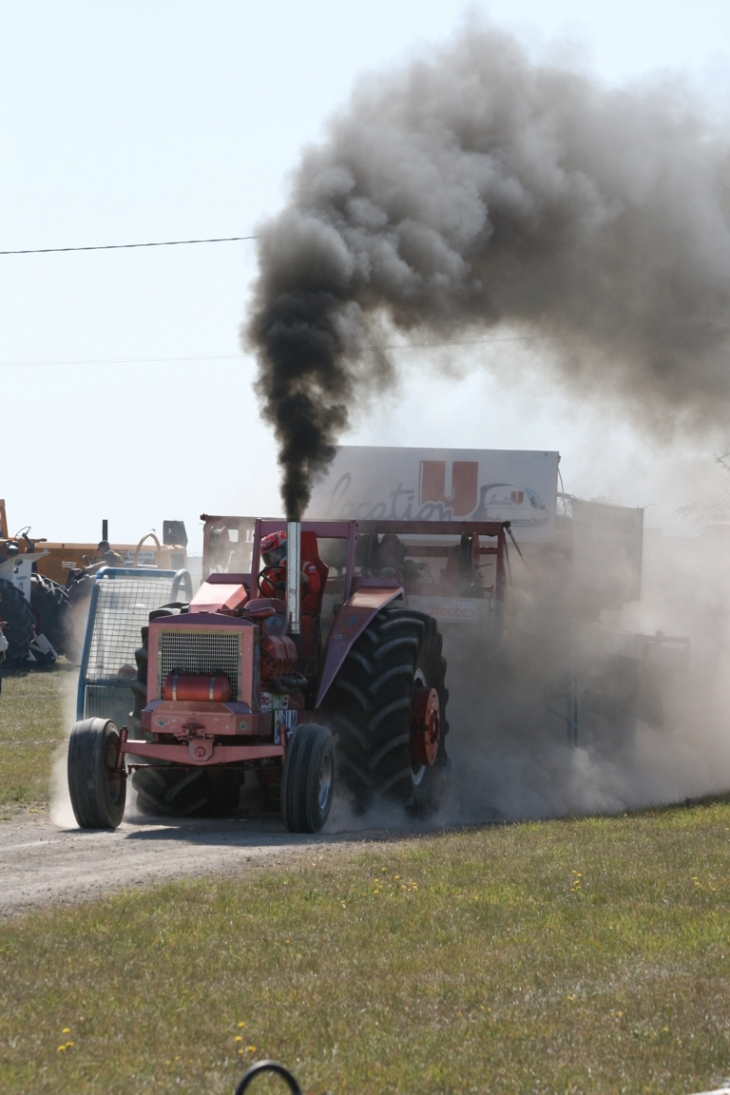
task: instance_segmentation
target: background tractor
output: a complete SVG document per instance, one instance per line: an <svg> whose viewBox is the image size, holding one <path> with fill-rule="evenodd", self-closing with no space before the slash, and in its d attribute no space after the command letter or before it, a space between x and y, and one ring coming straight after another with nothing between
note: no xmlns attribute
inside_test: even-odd
<svg viewBox="0 0 730 1095"><path fill-rule="evenodd" d="M0 618L8 645L6 664L13 669L27 663L48 664L67 651L69 608L67 595L59 585L36 571L37 564L44 558L45 550L35 550L44 541L30 539L28 526L11 537L8 529L5 502L0 498Z"/></svg>
<svg viewBox="0 0 730 1095"><path fill-rule="evenodd" d="M148 533L136 544L108 544L108 521L102 521L102 541L97 544L56 542L30 536L30 526L26 526L13 535L9 534L5 502L0 498L0 620L5 621L5 634L9 643L7 665L15 668L25 665L49 664L62 654L77 664L83 647L91 590L95 575L100 568L115 562L126 566L182 569L187 563L185 527L183 521L163 521L163 544L153 532Z"/></svg>
<svg viewBox="0 0 730 1095"><path fill-rule="evenodd" d="M62 543L45 544L49 555L40 561L39 568L44 575L58 581L63 581L69 604L70 618L67 629L69 657L78 663L86 631L91 593L95 577L101 568L111 566L138 567L153 567L163 570L179 571L187 566L187 537L184 522L179 520L163 520L163 542L152 531L143 536L136 545L108 542L108 520L102 520L102 540L98 544Z"/></svg>

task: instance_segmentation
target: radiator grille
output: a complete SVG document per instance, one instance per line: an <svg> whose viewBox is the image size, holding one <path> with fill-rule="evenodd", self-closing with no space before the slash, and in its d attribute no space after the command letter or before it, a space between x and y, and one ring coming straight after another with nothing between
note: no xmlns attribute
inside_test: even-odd
<svg viewBox="0 0 730 1095"><path fill-rule="evenodd" d="M234 699L240 699L239 688L240 652L240 634L215 632L181 630L162 631L160 638L160 678L158 682L158 695L161 695L162 683L170 673L213 675L219 672L227 677L231 685L231 694Z"/></svg>

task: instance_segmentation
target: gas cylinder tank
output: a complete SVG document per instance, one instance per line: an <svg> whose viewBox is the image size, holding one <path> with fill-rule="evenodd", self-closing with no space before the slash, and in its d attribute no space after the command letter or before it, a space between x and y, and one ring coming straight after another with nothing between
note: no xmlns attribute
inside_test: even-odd
<svg viewBox="0 0 730 1095"><path fill-rule="evenodd" d="M231 687L229 679L222 675L206 676L202 675L170 673L163 682L162 699L170 701L195 701L224 702L230 699L231 693Z"/></svg>

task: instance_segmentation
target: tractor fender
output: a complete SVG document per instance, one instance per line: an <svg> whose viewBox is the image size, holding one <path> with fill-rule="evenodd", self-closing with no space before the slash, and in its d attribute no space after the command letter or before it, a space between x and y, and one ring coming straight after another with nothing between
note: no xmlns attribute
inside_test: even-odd
<svg viewBox="0 0 730 1095"><path fill-rule="evenodd" d="M372 620L384 607L404 594L403 586L395 579L379 578L375 579L363 579L355 592L341 607L334 621L325 647L321 679L315 707L319 708L353 645Z"/></svg>

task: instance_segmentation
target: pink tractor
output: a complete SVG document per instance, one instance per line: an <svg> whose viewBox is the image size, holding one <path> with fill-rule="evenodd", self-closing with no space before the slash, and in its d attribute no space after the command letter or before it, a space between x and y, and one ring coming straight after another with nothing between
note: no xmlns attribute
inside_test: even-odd
<svg viewBox="0 0 730 1095"><path fill-rule="evenodd" d="M131 776L142 813L173 816L226 816L237 808L245 772L251 773L268 796L279 797L285 827L292 832L318 832L328 819L336 777L361 810L380 795L415 813L431 812L439 806L446 768L446 666L436 617L448 616L443 604L487 602L498 606L504 582L504 527L500 524L311 521L283 525L281 521L206 517L203 583L188 604L172 603L150 612L133 665L119 665L114 681L126 680L135 704L124 726L101 714L79 719L71 734L68 767L71 800L78 823L85 828L115 828L124 813L127 777ZM496 583L486 587L481 579L480 554L496 555ZM115 627L112 601L103 618L90 618L89 627ZM434 576L435 556L443 563Z"/></svg>

